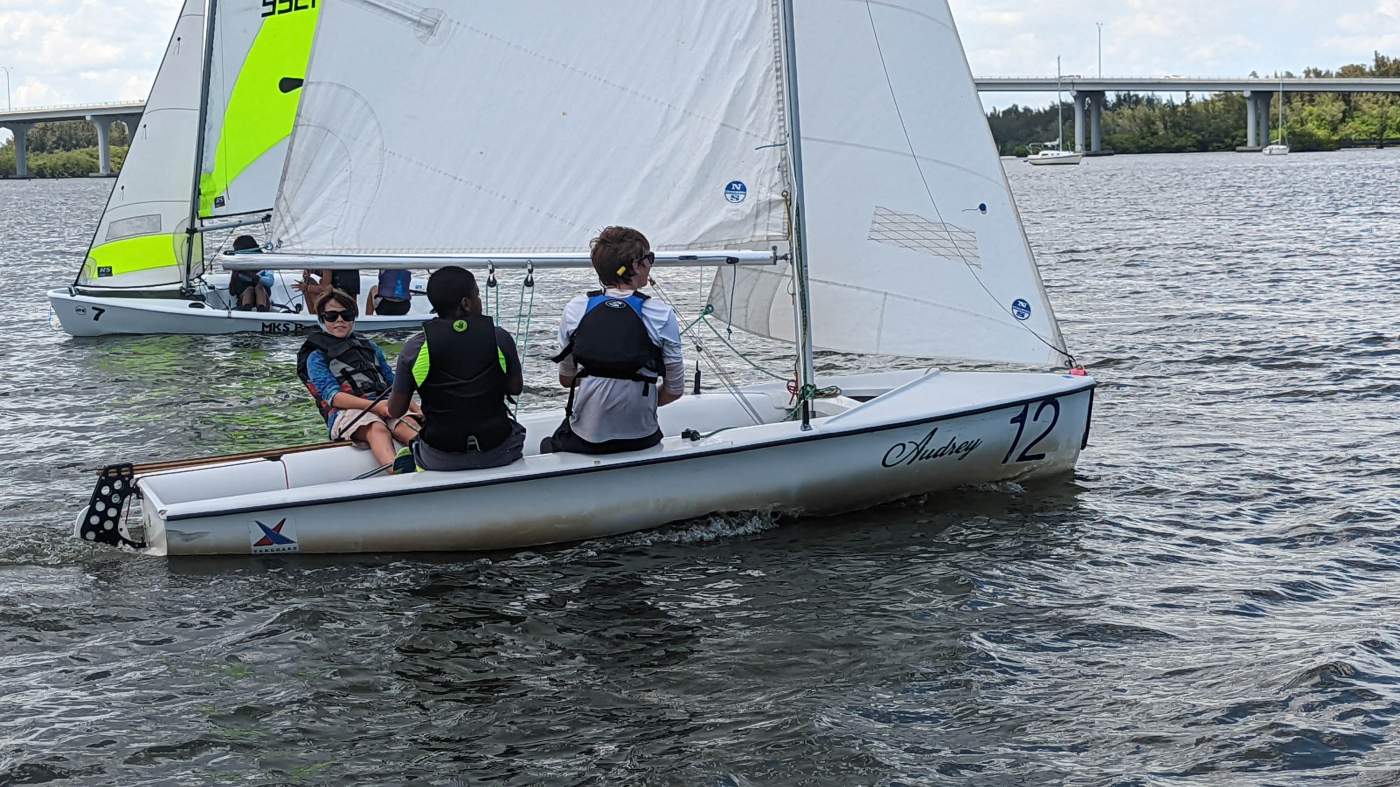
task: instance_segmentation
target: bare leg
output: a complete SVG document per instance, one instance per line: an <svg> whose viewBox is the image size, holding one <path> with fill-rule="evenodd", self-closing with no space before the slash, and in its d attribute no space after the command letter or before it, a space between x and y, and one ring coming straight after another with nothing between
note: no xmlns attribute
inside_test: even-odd
<svg viewBox="0 0 1400 787"><path fill-rule="evenodd" d="M239 307L253 306L256 300L256 293L254 287L248 286L243 289L239 296Z"/></svg>
<svg viewBox="0 0 1400 787"><path fill-rule="evenodd" d="M374 315L374 306L378 290L377 284L371 287L365 303L364 315L369 316Z"/></svg>
<svg viewBox="0 0 1400 787"><path fill-rule="evenodd" d="M361 428L356 431L356 439L368 443L376 462L381 466L391 464L395 458L395 450L391 436L386 426L382 423L377 422Z"/></svg>
<svg viewBox="0 0 1400 787"><path fill-rule="evenodd" d="M256 306L259 311L267 311L269 307L269 293L267 289L260 284L255 287L256 292L255 294Z"/></svg>

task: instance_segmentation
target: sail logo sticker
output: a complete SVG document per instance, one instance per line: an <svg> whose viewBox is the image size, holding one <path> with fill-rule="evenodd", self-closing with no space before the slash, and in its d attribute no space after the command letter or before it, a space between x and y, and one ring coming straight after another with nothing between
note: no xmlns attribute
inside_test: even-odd
<svg viewBox="0 0 1400 787"><path fill-rule="evenodd" d="M736 204L744 202L747 196L747 188L745 183L741 181L736 180L728 183L724 188L724 197L728 202Z"/></svg>
<svg viewBox="0 0 1400 787"><path fill-rule="evenodd" d="M286 518L282 518L274 526L269 526L259 521L253 521L249 527L252 554L282 553L299 552L299 545L295 536L294 528L288 524Z"/></svg>
<svg viewBox="0 0 1400 787"><path fill-rule="evenodd" d="M1032 313L1031 307L1027 300L1018 298L1012 302L1011 307L1013 315L1017 320L1022 321L1028 320Z"/></svg>

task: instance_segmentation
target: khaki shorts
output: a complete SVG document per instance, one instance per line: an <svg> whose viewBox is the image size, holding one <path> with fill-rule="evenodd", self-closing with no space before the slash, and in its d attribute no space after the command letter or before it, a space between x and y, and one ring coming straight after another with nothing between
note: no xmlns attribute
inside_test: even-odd
<svg viewBox="0 0 1400 787"><path fill-rule="evenodd" d="M330 439L334 441L351 439L351 435L345 433L347 427L353 432L358 431L363 427L376 423L386 424L392 434L394 428L405 422L415 428L419 426L418 421L409 415L387 420L374 413L361 410L339 410L330 431Z"/></svg>

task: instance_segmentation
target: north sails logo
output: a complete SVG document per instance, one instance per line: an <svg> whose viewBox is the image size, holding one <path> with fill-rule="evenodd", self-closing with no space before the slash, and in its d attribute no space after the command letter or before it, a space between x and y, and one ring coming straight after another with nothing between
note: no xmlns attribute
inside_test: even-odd
<svg viewBox="0 0 1400 787"><path fill-rule="evenodd" d="M287 526L287 521L285 517L271 527L255 519L250 528L250 536L255 539L251 544L252 553L298 552L299 547L292 529Z"/></svg>

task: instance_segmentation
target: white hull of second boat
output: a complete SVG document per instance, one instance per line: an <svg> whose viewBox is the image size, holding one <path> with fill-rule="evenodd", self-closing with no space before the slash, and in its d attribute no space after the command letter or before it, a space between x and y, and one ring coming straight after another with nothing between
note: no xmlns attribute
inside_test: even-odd
<svg viewBox="0 0 1400 787"><path fill-rule="evenodd" d="M140 516L150 554L167 555L497 550L606 537L717 512L764 511L830 515L947 487L1045 476L1071 470L1088 437L1094 381L1086 377L1046 374L904 372L821 380L840 385L849 396L820 401L810 430L783 418L787 396L779 386L748 388L743 395L768 422L739 427L743 412L732 395L717 393L688 396L661 411L666 438L658 448L618 455L536 454L533 447L558 424L558 412L522 418L529 431L526 458L507 467L461 472L431 472L351 480L374 467L367 450L343 447L136 478L142 497ZM706 432L729 426L696 441L680 435L686 428Z"/></svg>
<svg viewBox="0 0 1400 787"><path fill-rule="evenodd" d="M1061 151L1041 151L1041 152L1027 157L1026 161L1031 165L1040 166L1069 165L1079 165L1084 157L1081 152Z"/></svg>
<svg viewBox="0 0 1400 787"><path fill-rule="evenodd" d="M1261 152L1265 155L1287 155L1292 151L1288 145L1280 144L1271 144L1263 148Z"/></svg>
<svg viewBox="0 0 1400 787"><path fill-rule="evenodd" d="M208 276L203 298L84 295L71 286L49 291L50 304L64 331L74 336L96 336L118 334L179 334L212 335L250 332L281 335L305 333L317 327L317 319L304 308L300 311L236 311L228 308L227 275ZM431 317L426 297L413 298L411 313L401 316L364 316L364 301L377 278L362 274L360 299L361 316L356 323L357 331L366 332L416 328ZM301 305L302 297L289 286L301 277L277 271L271 299L274 305ZM423 282L415 282L415 288L421 291Z"/></svg>

